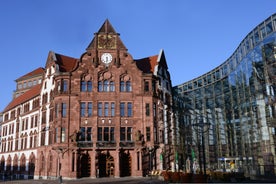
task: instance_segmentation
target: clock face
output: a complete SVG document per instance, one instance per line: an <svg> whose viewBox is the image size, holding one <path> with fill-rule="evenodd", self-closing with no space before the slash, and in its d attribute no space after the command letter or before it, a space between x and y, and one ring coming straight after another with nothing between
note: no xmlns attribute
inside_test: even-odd
<svg viewBox="0 0 276 184"><path fill-rule="evenodd" d="M101 57L101 61L106 64L109 64L112 60L112 55L109 53L103 53Z"/></svg>

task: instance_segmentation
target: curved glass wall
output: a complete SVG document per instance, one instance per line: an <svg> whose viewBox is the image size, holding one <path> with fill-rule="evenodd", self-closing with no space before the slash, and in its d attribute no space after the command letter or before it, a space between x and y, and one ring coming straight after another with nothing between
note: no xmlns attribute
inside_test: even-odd
<svg viewBox="0 0 276 184"><path fill-rule="evenodd" d="M189 158L199 165L190 169L197 169L205 170L204 167L218 170L244 172L247 176L254 175L275 175L276 171L275 143L276 139L276 101L275 97L276 83L276 14L274 14L259 25L247 35L229 59L213 70L197 78L174 87L175 97L174 96L176 121L179 125L179 140L181 145L179 151L183 157L183 165L185 165L185 159Z"/></svg>

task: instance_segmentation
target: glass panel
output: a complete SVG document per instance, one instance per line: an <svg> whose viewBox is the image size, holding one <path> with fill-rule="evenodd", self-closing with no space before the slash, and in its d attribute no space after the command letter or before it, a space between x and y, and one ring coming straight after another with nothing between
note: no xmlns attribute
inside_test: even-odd
<svg viewBox="0 0 276 184"><path fill-rule="evenodd" d="M92 91L92 83L93 82L89 81L87 83L87 91L90 92Z"/></svg>

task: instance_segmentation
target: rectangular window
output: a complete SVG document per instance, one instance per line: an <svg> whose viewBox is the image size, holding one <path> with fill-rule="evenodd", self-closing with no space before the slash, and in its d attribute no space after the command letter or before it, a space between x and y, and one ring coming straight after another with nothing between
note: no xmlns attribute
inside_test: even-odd
<svg viewBox="0 0 276 184"><path fill-rule="evenodd" d="M125 82L124 81L120 81L120 92L124 92L125 90Z"/></svg>
<svg viewBox="0 0 276 184"><path fill-rule="evenodd" d="M102 103L100 102L98 102L98 116L102 116Z"/></svg>
<svg viewBox="0 0 276 184"><path fill-rule="evenodd" d="M114 127L110 127L110 141L114 142L115 141L114 132Z"/></svg>
<svg viewBox="0 0 276 184"><path fill-rule="evenodd" d="M68 90L68 84L66 80L63 80L62 83L62 90L63 92L67 92Z"/></svg>
<svg viewBox="0 0 276 184"><path fill-rule="evenodd" d="M86 132L85 127L80 127L80 131L79 138L78 137L79 141L85 141L85 130Z"/></svg>
<svg viewBox="0 0 276 184"><path fill-rule="evenodd" d="M102 137L102 127L98 127L98 133L97 137L98 141L102 141L103 140Z"/></svg>
<svg viewBox="0 0 276 184"><path fill-rule="evenodd" d="M127 141L132 141L132 127L127 127Z"/></svg>
<svg viewBox="0 0 276 184"><path fill-rule="evenodd" d="M122 102L120 104L120 116L123 117L125 116L125 104L126 103Z"/></svg>
<svg viewBox="0 0 276 184"><path fill-rule="evenodd" d="M149 83L150 82L146 81L144 83L144 90L145 92L149 92Z"/></svg>
<svg viewBox="0 0 276 184"><path fill-rule="evenodd" d="M61 132L61 141L62 143L65 142L66 134L65 129L66 131L65 127L62 127Z"/></svg>
<svg viewBox="0 0 276 184"><path fill-rule="evenodd" d="M111 104L111 115L112 117L115 116L115 103L113 101Z"/></svg>
<svg viewBox="0 0 276 184"><path fill-rule="evenodd" d="M109 108L109 104L110 103L106 102L104 104L104 116L108 116L110 114L108 112Z"/></svg>
<svg viewBox="0 0 276 184"><path fill-rule="evenodd" d="M92 83L93 82L89 81L87 83L87 91L90 92L92 91Z"/></svg>
<svg viewBox="0 0 276 184"><path fill-rule="evenodd" d="M126 131L125 127L120 127L120 141L125 141L125 135L126 137L125 133Z"/></svg>
<svg viewBox="0 0 276 184"><path fill-rule="evenodd" d="M92 141L92 127L87 127L87 139L86 137L87 141Z"/></svg>
<svg viewBox="0 0 276 184"><path fill-rule="evenodd" d="M132 115L132 104L133 103L129 102L128 101L127 106L128 117L131 117Z"/></svg>
<svg viewBox="0 0 276 184"><path fill-rule="evenodd" d="M81 92L85 92L86 90L86 82L85 81L81 81Z"/></svg>
<svg viewBox="0 0 276 184"><path fill-rule="evenodd" d="M150 116L150 104L148 103L146 103L146 116Z"/></svg>
<svg viewBox="0 0 276 184"><path fill-rule="evenodd" d="M85 102L81 102L81 107L80 114L81 112L81 117L85 117L86 103Z"/></svg>
<svg viewBox="0 0 276 184"><path fill-rule="evenodd" d="M98 91L101 92L103 91L103 83L104 82L100 81L98 83Z"/></svg>
<svg viewBox="0 0 276 184"><path fill-rule="evenodd" d="M150 127L146 127L146 141L150 141L151 133L150 135L151 131L150 133Z"/></svg>
<svg viewBox="0 0 276 184"><path fill-rule="evenodd" d="M104 127L104 141L109 141L109 127Z"/></svg>
<svg viewBox="0 0 276 184"><path fill-rule="evenodd" d="M87 109L88 113L88 117L91 117L92 115L92 110L93 106L92 108L92 102L88 102L88 111Z"/></svg>
<svg viewBox="0 0 276 184"><path fill-rule="evenodd" d="M66 117L67 110L66 107L66 103L62 103L62 117Z"/></svg>

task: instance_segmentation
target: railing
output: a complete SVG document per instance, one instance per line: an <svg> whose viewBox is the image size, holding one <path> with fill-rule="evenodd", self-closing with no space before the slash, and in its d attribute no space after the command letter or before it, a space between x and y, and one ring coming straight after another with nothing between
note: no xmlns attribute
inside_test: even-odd
<svg viewBox="0 0 276 184"><path fill-rule="evenodd" d="M77 143L77 147L81 147L84 148L85 146L85 148L89 147L93 147L93 142L87 141L78 141Z"/></svg>
<svg viewBox="0 0 276 184"><path fill-rule="evenodd" d="M107 148L116 147L116 142L97 142L96 145L98 147L103 147Z"/></svg>
<svg viewBox="0 0 276 184"><path fill-rule="evenodd" d="M121 147L135 147L135 143L133 142L120 142L119 145Z"/></svg>

